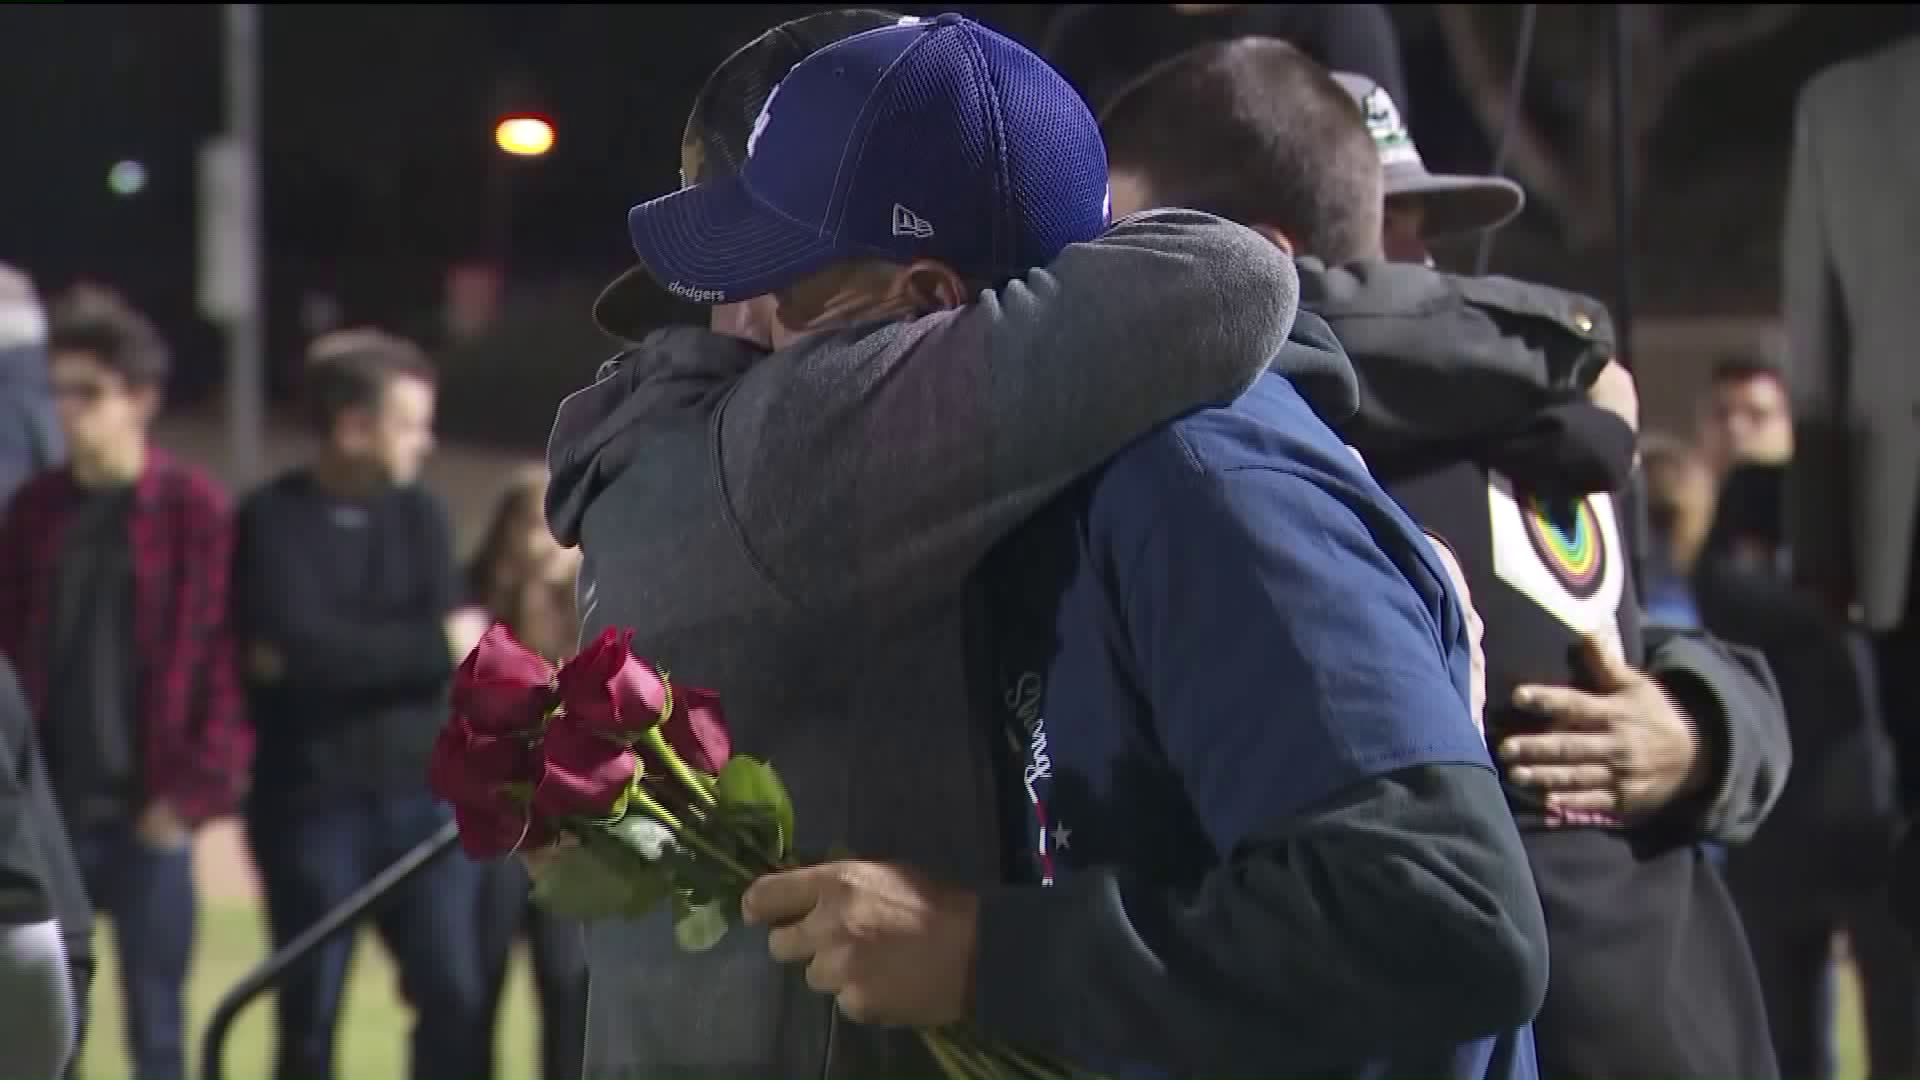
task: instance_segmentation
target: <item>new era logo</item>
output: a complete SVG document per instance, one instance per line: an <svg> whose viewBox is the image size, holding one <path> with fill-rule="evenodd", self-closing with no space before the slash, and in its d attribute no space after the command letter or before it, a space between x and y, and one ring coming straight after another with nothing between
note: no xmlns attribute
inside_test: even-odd
<svg viewBox="0 0 1920 1080"><path fill-rule="evenodd" d="M897 203L892 207L892 232L894 236L927 239L935 236L935 230L931 224L909 209Z"/></svg>

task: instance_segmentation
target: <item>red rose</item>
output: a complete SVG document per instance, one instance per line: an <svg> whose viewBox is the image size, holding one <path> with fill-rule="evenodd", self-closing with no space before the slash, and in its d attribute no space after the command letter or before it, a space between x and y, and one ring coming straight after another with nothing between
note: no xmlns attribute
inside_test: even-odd
<svg viewBox="0 0 1920 1080"><path fill-rule="evenodd" d="M477 733L487 735L525 734L537 731L555 702L554 671L547 661L521 644L504 624L495 622L457 670L452 687L452 708Z"/></svg>
<svg viewBox="0 0 1920 1080"><path fill-rule="evenodd" d="M517 737L496 737L475 733L461 717L455 716L443 728L436 741L429 764L429 786L438 797L456 806L492 807L513 805L508 785L532 785L538 778L538 761L526 742Z"/></svg>
<svg viewBox="0 0 1920 1080"><path fill-rule="evenodd" d="M630 743L660 722L669 698L668 682L651 667L634 657L631 651L632 632L608 629L572 659L563 664L555 679L569 726Z"/></svg>
<svg viewBox="0 0 1920 1080"><path fill-rule="evenodd" d="M604 818L612 815L621 795L632 781L638 762L632 751L620 743L575 724L557 723L550 726L542 743L543 756L542 773L533 793L534 810L542 816Z"/></svg>
<svg viewBox="0 0 1920 1080"><path fill-rule="evenodd" d="M716 775L730 756L730 738L717 694L701 688L675 686L673 690L675 709L663 726L663 733L669 745L694 769Z"/></svg>
<svg viewBox="0 0 1920 1080"><path fill-rule="evenodd" d="M516 810L466 806L455 804L454 812L462 848L470 856L476 859L499 858L518 851L530 851L549 845L557 838L545 823L536 819L528 820L532 810L523 807Z"/></svg>
<svg viewBox="0 0 1920 1080"><path fill-rule="evenodd" d="M538 777L539 760L531 747L519 737L496 737L477 734L457 715L444 726L435 744L429 765L429 784L435 795L453 806L463 849L474 858L495 858L519 849L531 849L553 841L553 833L543 822L529 819L534 811L512 792L515 785L530 790Z"/></svg>

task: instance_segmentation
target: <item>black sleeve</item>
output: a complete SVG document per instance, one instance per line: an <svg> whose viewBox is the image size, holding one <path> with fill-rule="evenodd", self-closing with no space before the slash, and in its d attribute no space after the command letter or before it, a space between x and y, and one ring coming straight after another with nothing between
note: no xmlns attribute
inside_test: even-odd
<svg viewBox="0 0 1920 1080"><path fill-rule="evenodd" d="M47 884L47 870L34 834L34 806L28 783L28 740L33 727L29 707L10 666L0 664L0 924L25 925L43 922L54 917Z"/></svg>
<svg viewBox="0 0 1920 1080"><path fill-rule="evenodd" d="M1712 781L1698 799L1678 805L1650 825L1677 831L1679 843L1703 837L1738 844L1749 839L1774 806L1785 786L1793 756L1786 714L1771 668L1759 652L1696 632L1649 628L1647 669L1695 724L1713 767Z"/></svg>
<svg viewBox="0 0 1920 1080"><path fill-rule="evenodd" d="M418 557L429 586L424 610L439 618L469 603L471 599L467 573L456 557L454 533L449 513L439 498L423 489L416 489L415 515L421 543Z"/></svg>
<svg viewBox="0 0 1920 1080"><path fill-rule="evenodd" d="M436 562L429 566L426 593L431 601L410 617L373 622L351 618L341 611L309 563L321 556L312 550L313 538L302 535L297 525L275 521L279 508L269 492L251 499L239 515L234 578L238 623L243 629L242 656L254 641L275 648L285 666L281 684L292 689L311 687L344 694L403 692L438 686L453 668L443 624L450 603L439 607L455 591L451 553L442 516L439 534L426 537L429 550L439 550Z"/></svg>
<svg viewBox="0 0 1920 1080"><path fill-rule="evenodd" d="M984 898L980 915L976 1012L984 1031L1068 1060L1121 1058L1154 1064L1180 1076L1262 1077L1319 1075L1383 1056L1439 1063L1460 1043L1512 1030L1532 1019L1544 999L1547 974L1546 926L1524 851L1497 779L1489 769L1470 765L1417 766L1356 785L1307 814L1274 824L1245 844L1189 894L1106 870L1069 879L1050 889L1007 889Z"/></svg>

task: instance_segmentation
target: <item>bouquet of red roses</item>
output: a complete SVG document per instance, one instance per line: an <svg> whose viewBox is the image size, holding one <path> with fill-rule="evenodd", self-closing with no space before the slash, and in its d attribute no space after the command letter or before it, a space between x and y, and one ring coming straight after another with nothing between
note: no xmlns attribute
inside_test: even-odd
<svg viewBox="0 0 1920 1080"><path fill-rule="evenodd" d="M641 916L666 903L674 906L676 941L687 950L709 949L737 921L742 893L759 876L790 867L794 812L784 786L768 763L733 753L719 701L711 691L674 685L666 673L631 654L632 633L608 630L558 669L517 641L504 625L496 623L461 665L454 680L451 716L436 741L428 776L434 793L452 805L466 853L484 859L544 850L533 899L561 916L584 919ZM930 1051L951 1080L1002 1078L1061 1080L1082 1074L960 1029L920 1032Z"/></svg>

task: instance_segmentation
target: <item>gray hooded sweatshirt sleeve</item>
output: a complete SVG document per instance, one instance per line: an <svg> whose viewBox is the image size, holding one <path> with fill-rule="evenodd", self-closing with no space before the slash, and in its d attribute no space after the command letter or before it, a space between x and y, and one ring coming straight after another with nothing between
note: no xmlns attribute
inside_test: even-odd
<svg viewBox="0 0 1920 1080"><path fill-rule="evenodd" d="M657 331L560 407L550 448L549 522L562 542L581 544L583 633L631 627L636 651L723 695L736 750L772 761L797 805L796 847L806 857L841 847L867 857L905 860L962 882L992 882L1001 868L990 759L965 665L962 585L984 553L1065 487L1162 421L1239 395L1283 348L1293 320L1297 282L1290 260L1258 234L1202 213L1170 210L1133 217L958 311L812 336L773 355L699 329ZM586 1069L593 1078L926 1076L928 1065L910 1034L836 1025L832 1004L766 958L764 935L738 930L707 954L679 954L664 916L589 927L593 973ZM1352 383L1346 367L1302 376Z"/></svg>

